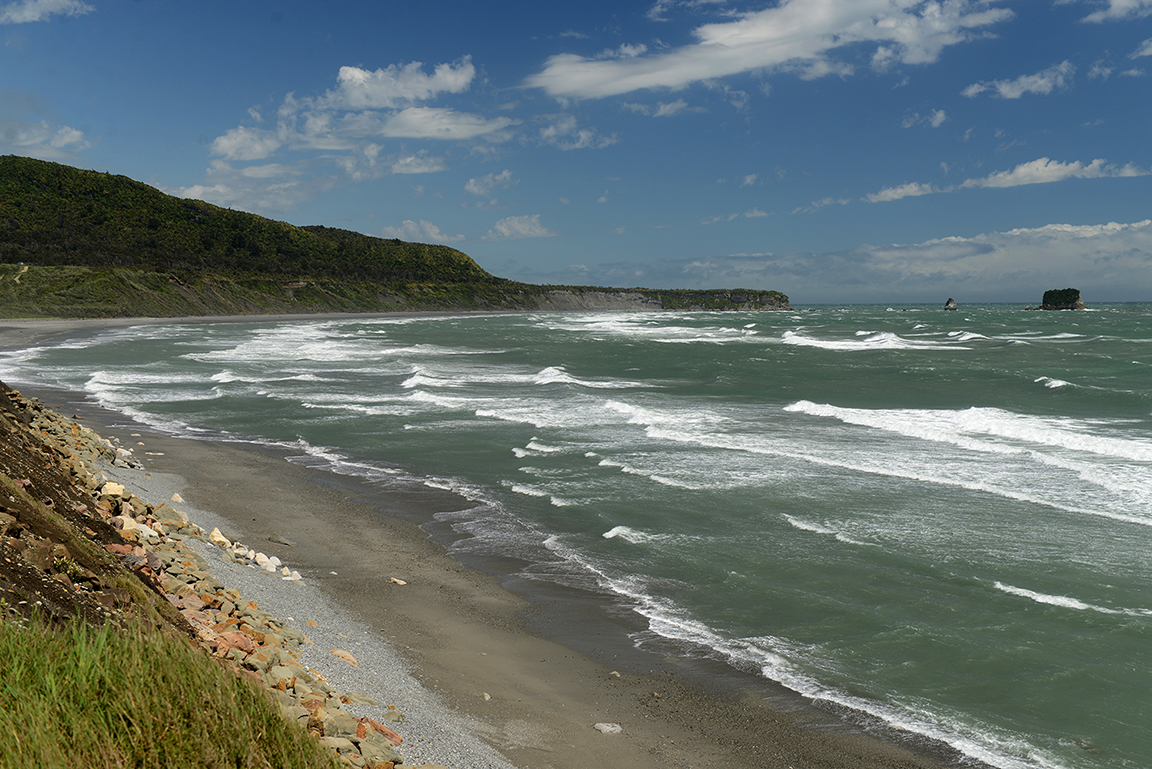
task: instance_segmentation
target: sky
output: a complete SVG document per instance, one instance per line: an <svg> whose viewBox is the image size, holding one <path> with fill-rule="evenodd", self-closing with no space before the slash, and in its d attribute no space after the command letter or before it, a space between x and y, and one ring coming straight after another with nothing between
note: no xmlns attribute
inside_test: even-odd
<svg viewBox="0 0 1152 769"><path fill-rule="evenodd" d="M494 275L527 282L627 287L776 289L794 303L1037 303L1047 288L1077 287L1087 302L1152 301L1152 0L584 0L577 4L536 0L391 0L335 3L138 0L0 0L0 151L128 176L168 192L301 225L317 224L461 249Z"/></svg>

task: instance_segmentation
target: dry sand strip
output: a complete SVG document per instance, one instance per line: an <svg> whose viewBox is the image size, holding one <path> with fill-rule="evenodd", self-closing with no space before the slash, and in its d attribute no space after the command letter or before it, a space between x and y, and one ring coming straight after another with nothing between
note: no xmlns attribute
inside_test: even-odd
<svg viewBox="0 0 1152 769"><path fill-rule="evenodd" d="M305 662L336 681L405 712L403 753L408 763L439 763L454 769L513 766L529 769L605 766L653 769L669 767L922 768L960 765L954 756L937 746L885 741L846 726L834 716L792 703L752 676L725 675L724 685L711 685L699 674L725 671L722 665L695 664L694 675L681 674L686 665L642 654L606 664L525 629L534 607L502 587L495 576L461 566L412 521L411 506L451 505L451 500L391 498L370 487L293 465L275 452L248 445L176 438L125 424L124 418L84 405L78 396L53 391L27 392L64 414L80 413L82 423L134 449L145 470L116 470L116 478L144 500L162 502L179 492L194 522L276 557L305 576L302 582L285 582L272 575L214 558L220 581L254 598L261 607L306 632L314 643ZM0 347L52 342L53 336L94 327L86 323L48 326L20 324L15 337L0 323ZM331 648L349 650L359 664L355 667L330 653ZM599 731L595 724L620 724L618 733Z"/></svg>

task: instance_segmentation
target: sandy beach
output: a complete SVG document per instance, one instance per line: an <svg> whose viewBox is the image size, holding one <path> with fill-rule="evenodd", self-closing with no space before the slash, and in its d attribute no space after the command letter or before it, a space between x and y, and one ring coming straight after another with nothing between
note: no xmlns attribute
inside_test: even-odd
<svg viewBox="0 0 1152 769"><path fill-rule="evenodd" d="M144 470L123 473L143 500L160 502L175 492L228 535L278 558L305 577L305 585L264 582L265 609L288 612L299 626L316 616L317 628L303 627L314 639L318 658L328 653L326 632L358 633L359 655L387 646L437 705L402 704L417 735L406 739L417 760L463 769L467 766L500 766L500 757L523 769L597 766L658 767L933 767L959 765L941 746L905 742L895 733L868 733L756 676L744 675L718 663L665 658L632 649L625 633L639 628L634 617L611 611L604 598L516 584L513 564L457 563L421 526L436 512L458 509L467 501L434 488L385 494L366 483L298 467L270 448L166 436L95 407L78 394L48 390L24 392L133 449ZM102 328L153 322L206 322L203 318L180 321L133 320L0 322L0 348L29 347ZM374 678L372 663L362 660L354 686L387 703L397 700L387 691L395 669ZM440 730L474 736L499 754L479 750L438 756L437 751L454 751L433 737ZM248 579L257 589L265 575L235 570L235 579ZM592 727L598 723L621 724L620 734L605 734Z"/></svg>

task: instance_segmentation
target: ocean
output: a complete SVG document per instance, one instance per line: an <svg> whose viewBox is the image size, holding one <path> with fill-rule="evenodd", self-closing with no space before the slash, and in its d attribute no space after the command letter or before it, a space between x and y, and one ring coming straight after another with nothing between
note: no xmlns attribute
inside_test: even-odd
<svg viewBox="0 0 1152 769"><path fill-rule="evenodd" d="M509 557L519 579L611 595L639 621L630 643L722 662L810 697L946 743L995 767L1146 768L1152 762L1152 304L1115 304L1074 312L1027 312L1016 306L849 306L770 313L526 314L366 317L122 327L71 338L56 345L0 353L0 378L12 386L65 386L106 407L170 433L278 446L300 464L362 478L383 494L407 483L456 491L462 504L427 524L455 533L451 548L460 555Z"/></svg>

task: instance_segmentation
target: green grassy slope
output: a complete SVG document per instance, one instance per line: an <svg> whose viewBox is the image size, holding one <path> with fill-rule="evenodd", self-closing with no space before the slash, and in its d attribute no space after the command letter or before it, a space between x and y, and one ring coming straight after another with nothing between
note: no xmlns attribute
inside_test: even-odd
<svg viewBox="0 0 1152 769"><path fill-rule="evenodd" d="M177 316L418 310L530 310L555 308L560 301L564 309L634 309L638 303L646 309L785 309L788 297L776 291L700 291L537 286L494 277L464 253L446 246L412 243L319 226L302 227L167 194L129 178L16 156L0 156L0 318Z"/></svg>

